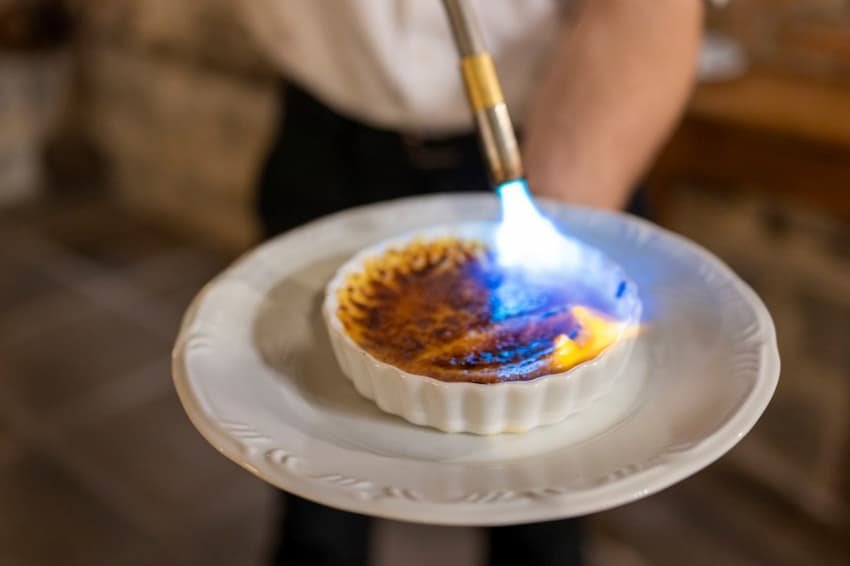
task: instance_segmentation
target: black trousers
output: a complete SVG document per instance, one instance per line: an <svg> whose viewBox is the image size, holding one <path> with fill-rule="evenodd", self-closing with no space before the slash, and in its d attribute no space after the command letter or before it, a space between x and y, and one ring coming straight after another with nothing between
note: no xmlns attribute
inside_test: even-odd
<svg viewBox="0 0 850 566"><path fill-rule="evenodd" d="M354 206L410 195L463 190L486 190L488 183L475 135L425 141L407 138L400 133L372 128L336 113L296 86L290 84L285 87L285 111L276 138L263 168L259 185L259 215L267 237L323 215ZM367 565L370 522L368 517L331 509L284 493L287 508L281 524L279 542L273 557L273 565L342 565L363 566ZM489 559L492 566L572 566L581 564L581 529L578 520L561 520L535 524L492 528L489 537ZM629 208L639 214L646 212L639 193Z"/></svg>

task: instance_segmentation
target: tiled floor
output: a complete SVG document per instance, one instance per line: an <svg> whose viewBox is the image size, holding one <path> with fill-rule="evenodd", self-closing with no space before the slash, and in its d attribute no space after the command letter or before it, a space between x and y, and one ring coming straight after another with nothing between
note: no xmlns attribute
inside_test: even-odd
<svg viewBox="0 0 850 566"><path fill-rule="evenodd" d="M183 308L200 285L225 265L226 259L197 246L187 246L104 203L46 206L5 213L0 220L0 346L0 423L0 565L260 564L273 510L269 489L223 458L200 438L185 418L170 384L169 351Z"/></svg>
<svg viewBox="0 0 850 566"><path fill-rule="evenodd" d="M171 386L168 353L183 309L198 288L227 263L227 258L154 229L108 203L65 203L0 212L0 434L0 562L3 566L94 565L260 565L271 539L276 500L270 489L220 456L200 438L184 416ZM592 565L750 565L845 564L850 553L841 536L802 519L773 495L747 483L722 463L653 498L592 517L589 553ZM383 566L433 564L456 566L481 564L484 535L477 531L381 522L376 529L374 563Z"/></svg>

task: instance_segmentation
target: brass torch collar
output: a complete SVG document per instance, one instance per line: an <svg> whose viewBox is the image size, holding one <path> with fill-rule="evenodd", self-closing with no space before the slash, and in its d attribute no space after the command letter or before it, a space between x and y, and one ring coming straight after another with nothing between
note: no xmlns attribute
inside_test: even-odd
<svg viewBox="0 0 850 566"><path fill-rule="evenodd" d="M468 97L473 110L478 111L504 103L504 97L498 80L494 63L490 53L482 52L461 58L461 68Z"/></svg>

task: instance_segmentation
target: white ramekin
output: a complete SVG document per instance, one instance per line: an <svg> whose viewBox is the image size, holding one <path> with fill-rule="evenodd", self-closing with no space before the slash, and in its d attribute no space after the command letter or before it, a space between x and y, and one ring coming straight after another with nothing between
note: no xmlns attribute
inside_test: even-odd
<svg viewBox="0 0 850 566"><path fill-rule="evenodd" d="M494 223L470 222L407 233L362 250L341 266L326 288L323 312L335 356L342 370L360 394L376 403L383 411L400 416L415 424L433 427L446 432L466 432L485 435L512 432L526 432L538 426L557 423L608 393L630 357L635 340L626 336L626 329L635 327L640 321L641 306L636 286L619 267L598 250L588 247L584 250L590 263L607 269L615 286L622 280L627 284L620 291L623 323L617 340L594 358L563 372L542 376L529 381L491 383L449 382L410 373L375 358L357 344L346 332L337 315L339 289L351 273L361 271L367 258L380 256L389 248L402 246L415 238L429 239L444 236L491 240L495 227Z"/></svg>

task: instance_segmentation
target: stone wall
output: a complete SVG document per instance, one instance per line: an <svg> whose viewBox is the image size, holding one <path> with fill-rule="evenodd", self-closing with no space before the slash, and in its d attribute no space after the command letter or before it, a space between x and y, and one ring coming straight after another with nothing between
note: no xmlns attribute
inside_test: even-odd
<svg viewBox="0 0 850 566"><path fill-rule="evenodd" d="M256 240L252 191L263 152L277 119L276 75L254 47L248 33L241 26L232 0L196 0L188 3L169 0L78 0L74 5L81 27L78 45L85 121L92 139L108 159L110 184L130 206L199 238L231 250L242 250Z"/></svg>

